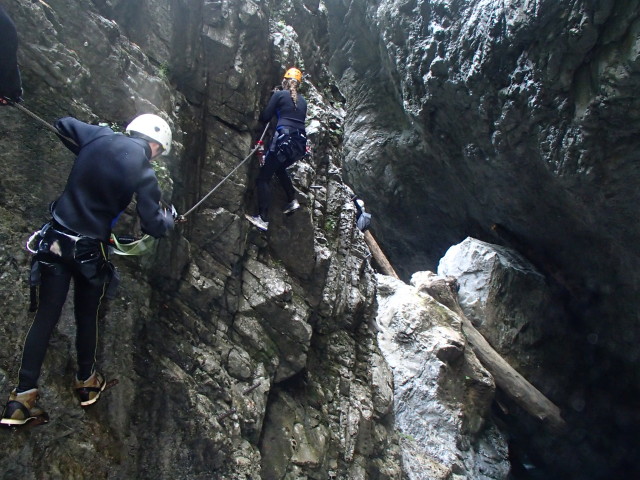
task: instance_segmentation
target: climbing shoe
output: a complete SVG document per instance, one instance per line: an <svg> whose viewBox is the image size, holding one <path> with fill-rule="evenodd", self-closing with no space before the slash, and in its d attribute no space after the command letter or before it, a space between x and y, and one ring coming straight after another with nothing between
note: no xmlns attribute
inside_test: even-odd
<svg viewBox="0 0 640 480"><path fill-rule="evenodd" d="M75 385L75 391L80 401L80 406L88 406L96 402L105 388L107 384L103 375L96 371L85 381L76 380Z"/></svg>
<svg viewBox="0 0 640 480"><path fill-rule="evenodd" d="M295 199L293 201L285 205L283 212L285 214L290 214L294 212L296 210L300 208L300 206L299 202Z"/></svg>
<svg viewBox="0 0 640 480"><path fill-rule="evenodd" d="M16 426L23 425L32 420L36 419L40 419L42 424L48 421L48 414L41 408L36 403L39 397L38 390L34 388L17 394L15 389L11 392L8 400L0 420L0 424L8 426Z"/></svg>
<svg viewBox="0 0 640 480"><path fill-rule="evenodd" d="M261 217L260 215L253 216L247 215L244 216L254 225L259 229L263 231L267 231L268 229L268 222L264 221Z"/></svg>

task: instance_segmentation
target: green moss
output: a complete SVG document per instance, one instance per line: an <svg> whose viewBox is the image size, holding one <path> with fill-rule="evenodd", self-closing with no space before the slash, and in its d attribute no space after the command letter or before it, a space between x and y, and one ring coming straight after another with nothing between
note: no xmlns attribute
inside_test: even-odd
<svg viewBox="0 0 640 480"><path fill-rule="evenodd" d="M400 438L410 442L416 442L416 439L412 435L401 432L398 431L398 435Z"/></svg>
<svg viewBox="0 0 640 480"><path fill-rule="evenodd" d="M122 125L118 123L112 121L110 122L101 122L97 124L100 126L104 126L108 127L112 130L117 133L122 133L125 131L125 127Z"/></svg>
<svg viewBox="0 0 640 480"><path fill-rule="evenodd" d="M157 73L158 77L165 80L169 78L169 75L171 71L169 66L168 63L164 62L158 67L158 71Z"/></svg>
<svg viewBox="0 0 640 480"><path fill-rule="evenodd" d="M170 193L173 187L173 181L171 177L170 173L166 165L156 160L152 160L151 163L153 169L154 169L161 191L165 194Z"/></svg>
<svg viewBox="0 0 640 480"><path fill-rule="evenodd" d="M335 219L331 217L328 217L325 221L324 230L328 232L329 233L333 233L337 227L337 223Z"/></svg>

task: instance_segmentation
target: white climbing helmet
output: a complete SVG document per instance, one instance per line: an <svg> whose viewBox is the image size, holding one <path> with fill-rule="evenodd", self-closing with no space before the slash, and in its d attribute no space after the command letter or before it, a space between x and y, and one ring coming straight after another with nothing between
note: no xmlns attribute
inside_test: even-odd
<svg viewBox="0 0 640 480"><path fill-rule="evenodd" d="M168 155L171 149L172 135L170 127L166 121L157 115L151 114L142 114L132 120L126 128L127 135L134 133L147 140L159 143L163 147L162 155Z"/></svg>

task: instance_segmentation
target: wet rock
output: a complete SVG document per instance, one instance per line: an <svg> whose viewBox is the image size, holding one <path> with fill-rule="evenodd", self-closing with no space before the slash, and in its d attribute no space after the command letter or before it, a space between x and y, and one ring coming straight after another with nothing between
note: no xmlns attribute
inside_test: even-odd
<svg viewBox="0 0 640 480"><path fill-rule="evenodd" d="M495 390L493 379L466 345L459 322L455 314L418 288L389 277L378 275L379 285L378 338L381 349L394 374L394 410L401 439L401 446L405 470L409 478L421 479L436 478L450 478L452 474L477 478L479 468L484 468L483 474L490 478L507 478L509 471L506 441L487 421ZM485 457L487 451L502 452L480 467L478 460ZM415 283L419 284L419 273Z"/></svg>

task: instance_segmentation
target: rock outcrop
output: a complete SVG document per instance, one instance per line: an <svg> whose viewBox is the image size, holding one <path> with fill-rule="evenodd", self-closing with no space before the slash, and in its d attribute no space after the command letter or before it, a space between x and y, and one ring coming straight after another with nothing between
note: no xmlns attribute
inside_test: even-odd
<svg viewBox="0 0 640 480"><path fill-rule="evenodd" d="M494 379L478 360L463 335L460 319L450 310L432 298L422 287L423 272L414 275L410 286L391 277L379 276L379 310L377 320L380 329L378 336L381 349L394 374L396 423L399 430L405 470L408 479L443 480L452 478L495 479L507 479L510 470L506 438L492 425L487 423L495 391Z"/></svg>

